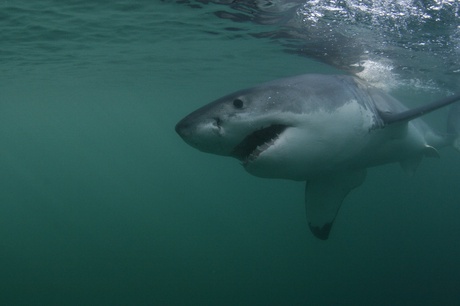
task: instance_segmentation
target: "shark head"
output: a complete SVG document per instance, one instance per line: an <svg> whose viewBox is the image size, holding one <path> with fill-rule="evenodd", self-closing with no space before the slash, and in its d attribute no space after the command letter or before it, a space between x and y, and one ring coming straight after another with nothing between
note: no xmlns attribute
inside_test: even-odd
<svg viewBox="0 0 460 306"><path fill-rule="evenodd" d="M237 158L248 171L266 157L273 157L282 153L280 145L298 124L296 119L283 103L278 103L288 94L281 88L275 88L263 86L239 91L221 98L195 111L180 121L176 126L177 133L190 145L204 152Z"/></svg>
<svg viewBox="0 0 460 306"><path fill-rule="evenodd" d="M176 132L190 145L201 151L213 154L235 157L245 163L255 159L261 153L273 144L291 123L277 116L283 111L279 104L273 102L279 94L275 91L262 88L254 88L250 90L242 90L223 97L193 112L181 120L176 126Z"/></svg>

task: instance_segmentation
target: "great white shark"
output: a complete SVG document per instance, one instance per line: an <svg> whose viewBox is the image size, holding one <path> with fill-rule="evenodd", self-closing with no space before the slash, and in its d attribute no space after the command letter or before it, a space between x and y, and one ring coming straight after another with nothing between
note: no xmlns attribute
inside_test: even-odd
<svg viewBox="0 0 460 306"><path fill-rule="evenodd" d="M449 114L447 132L437 133L418 117L460 100L460 95L454 95L414 109L409 109L393 97L353 76L308 74L273 81L227 95L196 110L177 123L175 129L185 142L195 148L204 152L237 158L248 173L259 177L306 181L305 202L308 225L315 236L324 240L328 238L332 225L343 200L350 191L363 183L367 168L398 161L404 170L413 173L423 157L439 157L438 148L452 146L460 150L460 103L454 104Z"/></svg>

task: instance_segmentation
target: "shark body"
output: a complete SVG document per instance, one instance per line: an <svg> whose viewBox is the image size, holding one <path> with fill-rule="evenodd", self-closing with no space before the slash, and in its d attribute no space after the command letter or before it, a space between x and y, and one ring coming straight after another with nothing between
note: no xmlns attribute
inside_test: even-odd
<svg viewBox="0 0 460 306"><path fill-rule="evenodd" d="M248 173L260 177L286 179L306 182L305 201L308 224L313 234L323 240L328 238L333 222L344 199L349 192L363 183L367 168L398 161L407 172L414 172L423 157L439 157L437 149L451 145L459 149L460 107L455 104L449 116L447 132L441 135L434 131L418 117L460 100L460 94L414 109L408 109L396 99L352 76L307 74L273 81L227 95L189 114L176 125L176 131L188 144L204 152L237 158Z"/></svg>

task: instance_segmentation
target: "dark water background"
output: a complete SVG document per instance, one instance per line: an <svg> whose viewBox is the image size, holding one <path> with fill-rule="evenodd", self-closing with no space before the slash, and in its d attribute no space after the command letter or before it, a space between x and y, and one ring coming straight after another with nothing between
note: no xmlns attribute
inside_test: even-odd
<svg viewBox="0 0 460 306"><path fill-rule="evenodd" d="M290 20L284 12L269 15L280 17L271 23L245 17L258 15L222 4L137 1L0 1L0 305L458 305L460 301L460 189L460 156L452 149L442 150L442 159L425 159L413 178L404 174L397 164L371 169L364 185L346 198L328 241L315 240L307 228L303 204L304 183L258 179L245 173L236 161L201 153L187 146L174 132L174 124L188 112L228 92L274 78L308 72L334 73L340 70L317 61L318 57L299 56L286 51L286 35L279 40L254 34L278 31ZM388 80L395 95L414 106L453 92L458 81L454 65L433 65L428 72L418 69L380 70L378 84ZM458 64L453 56L458 49L454 39L442 49L448 61ZM445 110L426 118L434 125L442 128ZM455 32L441 32L455 38L457 19L450 20ZM401 53L392 65L399 68L405 53ZM236 22L223 13L242 14ZM334 64L334 56L323 56L322 61ZM418 54L429 58L431 53L420 50Z"/></svg>

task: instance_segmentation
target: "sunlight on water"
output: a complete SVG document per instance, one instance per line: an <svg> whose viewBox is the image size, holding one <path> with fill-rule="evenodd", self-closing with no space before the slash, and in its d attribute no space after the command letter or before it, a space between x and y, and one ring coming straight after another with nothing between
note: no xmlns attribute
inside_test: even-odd
<svg viewBox="0 0 460 306"><path fill-rule="evenodd" d="M439 80L442 87L448 85L443 83L452 83L448 86L453 90L459 83L457 75L453 81L441 75L445 73L457 74L460 68L456 59L460 48L460 41L458 37L460 25L459 11L460 5L458 1L431 1L425 2L409 0L399 1L394 0L378 1L351 0L347 1L314 0L306 2L296 13L302 18L304 29L317 28L324 39L323 43L329 41L333 42L342 35L348 39L347 43L352 51L360 53L360 58L354 63L345 60L344 64L371 70L366 72L360 72L361 76L376 84L390 83L399 78L416 79L422 85L420 89L430 87L430 83ZM375 69L379 69L383 66L387 67L381 80L376 80ZM422 76L422 71L418 70L421 62L425 63L424 67L431 75ZM389 78L389 71L395 75ZM417 57L413 56L413 52L417 52Z"/></svg>
<svg viewBox="0 0 460 306"><path fill-rule="evenodd" d="M316 23L325 18L332 20L337 19L351 23L368 24L368 26L386 26L389 22L398 29L407 27L409 23L415 21L419 23L423 23L429 20L441 21L438 15L440 11L451 14L456 18L458 18L459 3L453 0L445 1L440 1L436 0L432 3L425 4L421 1L407 0L386 0L374 1L352 0L343 1L327 0L311 0L306 2L297 12L304 17L304 21Z"/></svg>

